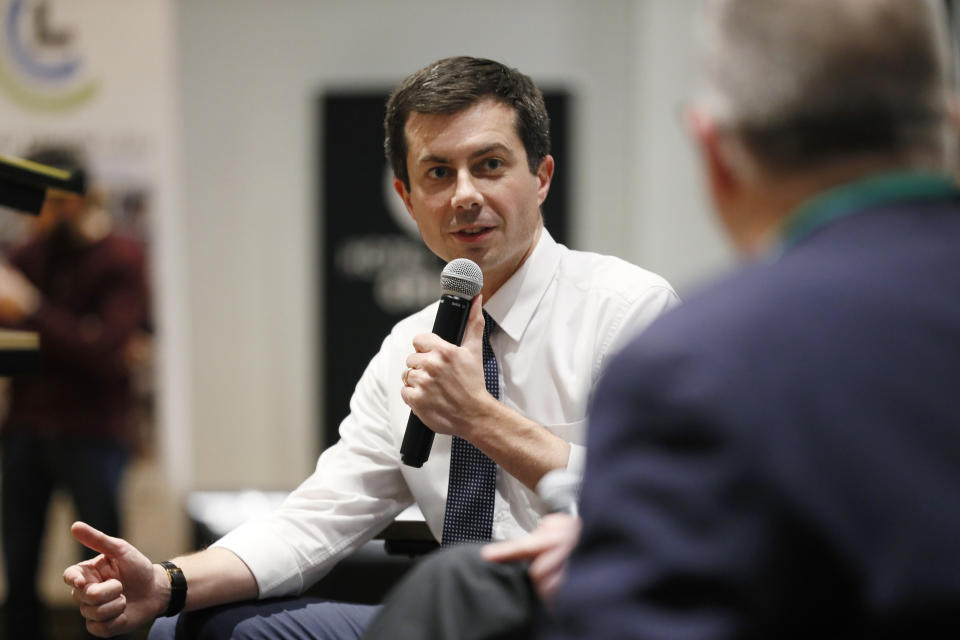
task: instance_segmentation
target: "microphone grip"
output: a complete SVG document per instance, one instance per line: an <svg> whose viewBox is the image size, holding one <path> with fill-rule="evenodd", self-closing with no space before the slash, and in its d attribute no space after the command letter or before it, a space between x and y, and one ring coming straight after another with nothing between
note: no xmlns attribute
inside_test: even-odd
<svg viewBox="0 0 960 640"><path fill-rule="evenodd" d="M401 447L401 459L404 465L419 468L425 463L429 456L436 433L425 425L411 410Z"/></svg>
<svg viewBox="0 0 960 640"><path fill-rule="evenodd" d="M442 295L432 332L441 338L457 346L461 344L466 327L472 300L446 293ZM435 435L434 431L424 424L422 420L411 411L401 447L401 461L406 465L418 468L422 466L429 457Z"/></svg>

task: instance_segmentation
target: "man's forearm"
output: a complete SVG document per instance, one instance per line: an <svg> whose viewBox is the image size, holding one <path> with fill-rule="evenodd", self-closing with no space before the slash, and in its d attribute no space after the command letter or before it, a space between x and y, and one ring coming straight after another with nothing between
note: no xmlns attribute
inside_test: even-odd
<svg viewBox="0 0 960 640"><path fill-rule="evenodd" d="M502 468L532 490L549 470L566 468L570 454L570 444L547 429L494 399L485 415L474 423L464 437L493 460Z"/></svg>
<svg viewBox="0 0 960 640"><path fill-rule="evenodd" d="M259 591L257 582L247 566L237 555L226 549L218 547L213 547L185 556L177 557L172 560L182 571L187 583L187 594L185 610L195 610L227 603L258 598Z"/></svg>

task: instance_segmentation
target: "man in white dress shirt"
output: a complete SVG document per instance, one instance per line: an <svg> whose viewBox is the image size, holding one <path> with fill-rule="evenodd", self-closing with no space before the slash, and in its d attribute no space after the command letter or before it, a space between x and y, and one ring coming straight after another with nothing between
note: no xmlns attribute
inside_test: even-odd
<svg viewBox="0 0 960 640"><path fill-rule="evenodd" d="M483 287L472 308L462 345L457 347L430 333L437 304L398 322L362 375L340 428L341 440L321 455L315 471L275 513L237 528L206 550L156 565L125 541L103 535L81 522L73 525L76 539L102 553L97 559L69 567L63 575L92 633L103 637L122 633L164 615L151 631L151 638L235 638L267 633L284 638L358 638L377 608L279 597L299 594L390 522L403 509L416 501L435 537L445 540L444 523L456 517L447 506L448 478L458 463L457 446L466 446L490 465L492 513L480 538L498 540L514 538L535 528L546 509L532 489L550 469L580 470L584 460L584 420L589 396L606 358L619 345L678 301L664 279L616 258L571 250L556 243L544 228L540 208L549 190L555 162L549 154L549 121L540 92L527 76L491 60L460 57L440 60L408 77L392 94L387 105L385 146L395 174L394 184L428 247L445 261L466 256L483 269ZM420 469L402 465L399 452L410 410L438 434L428 461ZM486 356L496 358L492 375L485 376ZM174 614L236 603L182 616Z"/></svg>

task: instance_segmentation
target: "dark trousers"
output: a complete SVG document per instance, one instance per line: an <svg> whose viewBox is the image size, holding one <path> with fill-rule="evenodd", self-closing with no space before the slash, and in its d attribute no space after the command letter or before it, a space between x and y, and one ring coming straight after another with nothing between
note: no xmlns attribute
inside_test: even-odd
<svg viewBox="0 0 960 640"><path fill-rule="evenodd" d="M367 629L364 640L521 640L533 637L537 622L543 612L528 576L526 563L499 564L483 561L478 545L464 545L431 555L418 564L387 596L383 608Z"/></svg>
<svg viewBox="0 0 960 640"><path fill-rule="evenodd" d="M294 598L234 604L158 619L150 631L149 640L358 640L518 640L531 638L542 611L523 564L496 564L482 561L478 546L468 545L433 554L420 561L389 594L384 605L357 605L306 598Z"/></svg>
<svg viewBox="0 0 960 640"><path fill-rule="evenodd" d="M7 596L4 611L6 638L45 638L43 609L36 583L49 504L54 488L63 488L70 495L79 518L110 535L120 536L119 496L122 478L129 456L126 449L110 441L70 437L42 438L27 434L5 434L2 444L2 495L2 533L7 585ZM85 557L93 557L93 553L85 549Z"/></svg>
<svg viewBox="0 0 960 640"><path fill-rule="evenodd" d="M157 619L150 631L148 640L358 640L380 605L363 605L321 600L314 598L285 598L232 604L186 613L174 617Z"/></svg>

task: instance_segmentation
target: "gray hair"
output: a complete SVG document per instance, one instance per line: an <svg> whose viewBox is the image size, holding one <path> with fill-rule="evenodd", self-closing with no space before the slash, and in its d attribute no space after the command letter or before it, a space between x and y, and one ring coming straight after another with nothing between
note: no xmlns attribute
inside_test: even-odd
<svg viewBox="0 0 960 640"><path fill-rule="evenodd" d="M953 99L952 58L947 31L947 17L941 2L930 0L706 0L699 25L702 50L703 90L698 103L712 114L722 127L733 131L765 167L790 170L808 168L825 159L863 153L894 155L927 165L945 168L953 153L948 117Z"/></svg>

